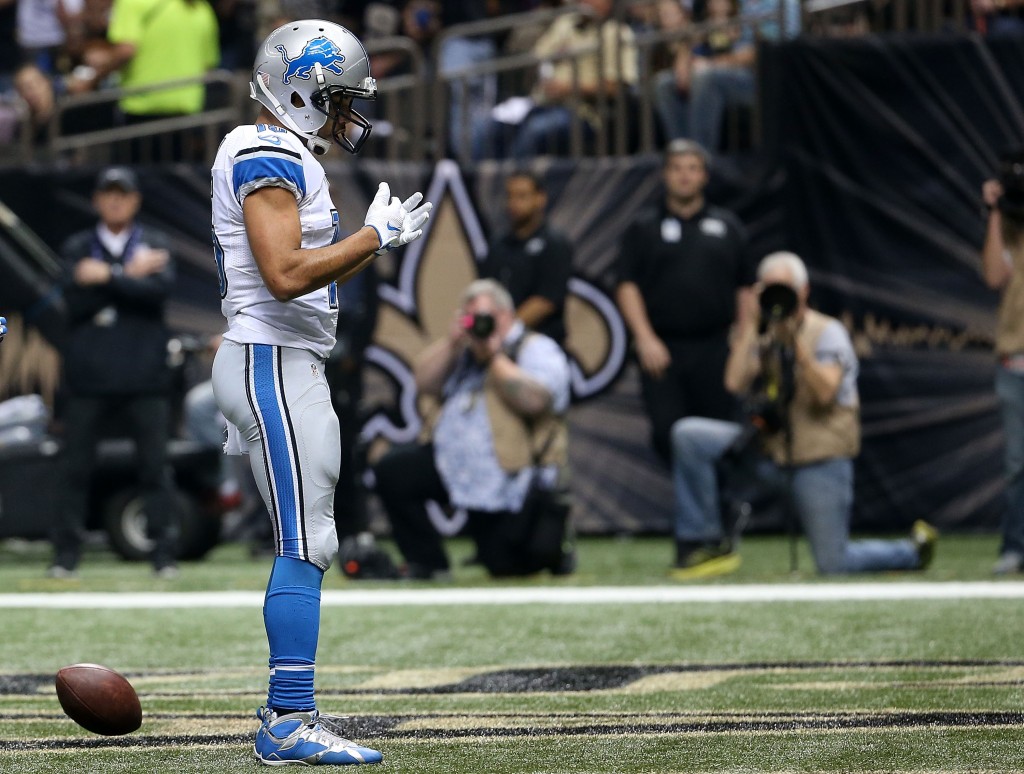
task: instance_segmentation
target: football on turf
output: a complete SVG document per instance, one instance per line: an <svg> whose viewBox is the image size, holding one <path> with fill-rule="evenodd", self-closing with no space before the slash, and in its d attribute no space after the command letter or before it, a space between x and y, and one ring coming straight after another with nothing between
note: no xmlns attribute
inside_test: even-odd
<svg viewBox="0 0 1024 774"><path fill-rule="evenodd" d="M82 663L64 667L58 671L55 682L58 699L64 711L72 720L93 733L111 736L127 734L139 729L142 719L141 706L136 692L128 680L116 671L97 664Z"/></svg>

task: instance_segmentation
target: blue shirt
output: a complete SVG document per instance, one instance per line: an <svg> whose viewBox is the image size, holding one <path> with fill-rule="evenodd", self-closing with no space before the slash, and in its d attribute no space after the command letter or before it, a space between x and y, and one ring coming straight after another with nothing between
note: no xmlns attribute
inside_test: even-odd
<svg viewBox="0 0 1024 774"><path fill-rule="evenodd" d="M483 390L486 371L471 356L465 355L445 384L443 405L434 433L435 463L453 506L482 511L516 511L521 508L530 485L534 468L530 466L511 475L500 466L495 448ZM570 402L570 371L564 352L551 338L540 334L531 334L521 346L516 362L529 376L544 385L552 395L552 410L557 414L564 414ZM515 342L525 332L522 323L517 321L504 341Z"/></svg>

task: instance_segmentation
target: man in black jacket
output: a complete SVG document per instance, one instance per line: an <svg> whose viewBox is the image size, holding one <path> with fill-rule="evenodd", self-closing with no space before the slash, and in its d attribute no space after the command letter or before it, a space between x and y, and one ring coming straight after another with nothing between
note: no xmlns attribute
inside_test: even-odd
<svg viewBox="0 0 1024 774"><path fill-rule="evenodd" d="M739 312L748 307L756 267L749 253L745 228L733 212L708 204L703 194L708 182L708 155L700 145L688 140L674 140L666 149L662 174L665 190L663 202L642 214L627 228L621 243L615 300L631 333L640 367L643 399L651 424L652 447L664 461L670 459L670 429L675 421L686 416L701 416L727 420L735 419L736 402L724 387L723 378L728 351L728 333Z"/></svg>
<svg viewBox="0 0 1024 774"><path fill-rule="evenodd" d="M566 236L548 224L546 211L548 200L543 178L529 171L515 171L507 177L505 183L508 230L491 243L487 257L480 269L481 278L494 278L508 290L516 307L516 314L527 327L550 337L564 347L566 332L564 310L573 257L572 245Z"/></svg>
<svg viewBox="0 0 1024 774"><path fill-rule="evenodd" d="M69 315L68 332L63 352L67 399L63 414L65 474L59 518L51 533L55 552L50 577L70 577L75 573L80 557L90 481L97 443L114 421L124 421L136 445L138 478L154 548L150 559L159 578L175 577L175 528L166 450L170 426L169 379L166 357L168 334L164 321L164 304L175 278L166 236L134 221L142 202L136 175L129 168L113 167L100 173L92 201L101 221L95 227L72 235L61 250L67 268L63 287Z"/></svg>

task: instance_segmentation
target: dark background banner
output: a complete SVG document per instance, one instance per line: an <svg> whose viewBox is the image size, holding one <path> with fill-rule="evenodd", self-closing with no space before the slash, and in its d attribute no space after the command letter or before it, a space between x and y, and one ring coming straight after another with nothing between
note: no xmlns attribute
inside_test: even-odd
<svg viewBox="0 0 1024 774"><path fill-rule="evenodd" d="M944 529L992 529L1001 513L1002 436L993 388L992 338L997 297L980 282L978 250L984 233L979 191L1001 151L1021 142L1024 56L1017 42L951 38L889 38L791 43L762 52L767 143L759 153L717 165L709 198L733 209L748 223L757 254L785 248L802 254L812 270L812 304L847 323L860 355L865 448L859 462L855 529L903 530L916 518L928 518ZM639 402L637 372L626 356L621 320L609 298L619 236L639 209L659 197L658 157L583 161L550 161L543 168L549 183L552 222L571 236L576 249L569 322L576 399L572 412L572 457L580 529L587 532L667 532L671 526L671 481L647 448L648 427ZM381 260L381 314L367 378L370 409L364 428L369 442L409 438L418 430L414 396L409 395L409 363L425 343L441 333L458 292L473 276L487 238L503 226L502 181L507 168L492 163L461 171L451 161L424 166L334 158L328 168L345 229L356 230L379 180L388 180L398 194L424 189L438 206L428 234L400 257ZM209 236L209 176L204 168L177 166L143 170L144 220L172 234L180 272L170 319L177 329L197 334L214 334L222 329ZM72 231L92 224L89 197L95 170L42 169L0 172L0 197L53 249ZM4 297L4 268L0 264L0 302L6 310L26 310L30 299ZM8 379L0 391L16 391Z"/></svg>

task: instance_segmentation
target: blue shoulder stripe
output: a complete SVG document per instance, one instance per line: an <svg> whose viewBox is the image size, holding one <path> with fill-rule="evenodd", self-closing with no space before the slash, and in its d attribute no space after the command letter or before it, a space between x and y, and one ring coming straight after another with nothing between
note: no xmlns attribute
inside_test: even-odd
<svg viewBox="0 0 1024 774"><path fill-rule="evenodd" d="M259 154L236 160L233 169L233 185L236 199L241 189L249 184L264 179L276 179L292 183L298 191L301 197L306 195L306 188L304 172L302 164L277 155L265 155Z"/></svg>

